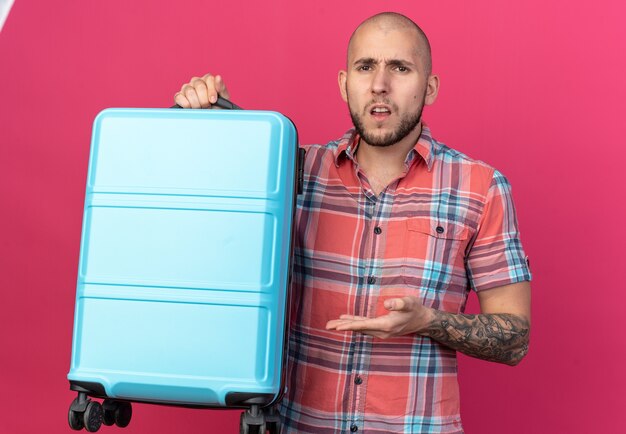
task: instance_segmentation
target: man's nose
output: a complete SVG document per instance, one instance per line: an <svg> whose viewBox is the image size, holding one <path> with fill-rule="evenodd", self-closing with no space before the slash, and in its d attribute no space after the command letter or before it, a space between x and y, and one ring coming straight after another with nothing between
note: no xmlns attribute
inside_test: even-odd
<svg viewBox="0 0 626 434"><path fill-rule="evenodd" d="M389 75L385 68L380 68L375 71L372 80L372 93L375 94L387 93L389 90Z"/></svg>

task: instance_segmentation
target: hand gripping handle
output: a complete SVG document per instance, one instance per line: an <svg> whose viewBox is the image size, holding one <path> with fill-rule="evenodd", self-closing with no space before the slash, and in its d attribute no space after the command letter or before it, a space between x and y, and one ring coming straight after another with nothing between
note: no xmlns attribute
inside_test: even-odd
<svg viewBox="0 0 626 434"><path fill-rule="evenodd" d="M217 101L213 104L211 105L219 107L223 109L238 110L243 110L243 108L220 96L219 95ZM170 108L182 108L180 105L176 104L175 105Z"/></svg>

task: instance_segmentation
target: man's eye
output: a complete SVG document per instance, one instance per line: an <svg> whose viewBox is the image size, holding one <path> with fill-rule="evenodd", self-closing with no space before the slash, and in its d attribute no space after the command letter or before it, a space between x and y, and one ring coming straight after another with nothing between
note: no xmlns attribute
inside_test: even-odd
<svg viewBox="0 0 626 434"><path fill-rule="evenodd" d="M358 70L363 71L369 71L371 70L371 66L369 65L361 65L358 69Z"/></svg>
<svg viewBox="0 0 626 434"><path fill-rule="evenodd" d="M408 68L404 66L398 66L396 67L397 71L402 72L407 72L408 70Z"/></svg>

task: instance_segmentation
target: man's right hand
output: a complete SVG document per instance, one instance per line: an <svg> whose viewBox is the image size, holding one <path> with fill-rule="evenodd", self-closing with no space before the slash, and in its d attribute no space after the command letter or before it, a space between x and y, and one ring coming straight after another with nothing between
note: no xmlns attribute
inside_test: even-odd
<svg viewBox="0 0 626 434"><path fill-rule="evenodd" d="M183 108L205 109L210 108L219 108L211 106L217 101L218 95L226 99L230 98L229 93L220 75L215 75L207 74L202 77L193 77L189 83L185 83L181 88L181 90L174 95L174 102Z"/></svg>

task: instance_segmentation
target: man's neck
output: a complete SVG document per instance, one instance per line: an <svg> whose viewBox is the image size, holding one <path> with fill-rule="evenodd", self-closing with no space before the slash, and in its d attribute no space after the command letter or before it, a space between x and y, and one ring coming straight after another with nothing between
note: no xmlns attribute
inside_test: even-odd
<svg viewBox="0 0 626 434"><path fill-rule="evenodd" d="M378 171L382 169L387 169L384 171L403 171L404 165L408 152L413 149L421 134L422 126L421 121L411 133L398 142L388 146L374 146L369 144L361 138L357 150L357 155L356 157L360 167L367 173L368 169Z"/></svg>
<svg viewBox="0 0 626 434"><path fill-rule="evenodd" d="M360 168L363 172L368 180L372 189L376 196L395 180L402 176L405 169L405 162L408 152L414 147L420 136L422 127L420 122L412 132L399 142L389 146L373 146L367 143L361 138L355 156Z"/></svg>

